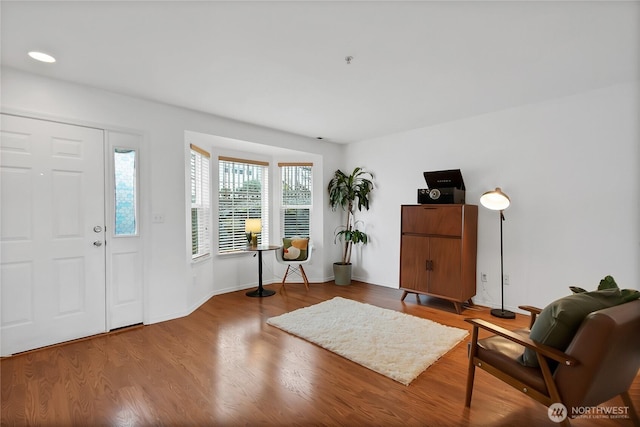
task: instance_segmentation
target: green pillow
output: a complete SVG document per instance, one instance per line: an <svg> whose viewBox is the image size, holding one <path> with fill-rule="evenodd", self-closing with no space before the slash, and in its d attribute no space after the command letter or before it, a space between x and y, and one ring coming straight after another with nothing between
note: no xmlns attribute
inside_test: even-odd
<svg viewBox="0 0 640 427"><path fill-rule="evenodd" d="M577 293L557 300L545 307L537 318L530 332L530 337L533 341L553 347L563 351L567 348L585 317L591 312L621 304L626 302L620 290L616 287L595 291ZM526 349L519 359L520 363L526 366L539 367L535 351Z"/></svg>
<svg viewBox="0 0 640 427"><path fill-rule="evenodd" d="M283 238L283 259L286 261L303 261L307 259L308 255L308 246L309 238L292 237L294 238Z"/></svg>

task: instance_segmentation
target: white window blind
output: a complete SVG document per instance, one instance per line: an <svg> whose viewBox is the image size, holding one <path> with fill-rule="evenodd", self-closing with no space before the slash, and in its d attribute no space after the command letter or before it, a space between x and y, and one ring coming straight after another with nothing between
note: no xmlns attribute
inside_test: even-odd
<svg viewBox="0 0 640 427"><path fill-rule="evenodd" d="M245 219L250 218L260 218L262 222L262 232L258 234L258 244L269 244L268 167L269 163L226 157L219 157L219 202L218 223L219 243L218 252L225 253L245 250L247 243L245 232Z"/></svg>
<svg viewBox="0 0 640 427"><path fill-rule="evenodd" d="M282 192L281 217L281 228L283 231L283 237L291 237L295 236L306 237L310 237L310 216L312 209L312 163L278 163L281 170Z"/></svg>
<svg viewBox="0 0 640 427"><path fill-rule="evenodd" d="M210 183L209 169L210 157L209 153L191 144L191 219L192 241L192 259L210 255L210 236L209 232L210 220Z"/></svg>

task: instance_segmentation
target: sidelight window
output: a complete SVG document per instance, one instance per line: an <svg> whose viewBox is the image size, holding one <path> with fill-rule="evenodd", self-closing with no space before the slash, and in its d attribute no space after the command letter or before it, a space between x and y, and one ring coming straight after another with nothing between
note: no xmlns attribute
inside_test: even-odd
<svg viewBox="0 0 640 427"><path fill-rule="evenodd" d="M114 236L129 236L137 234L137 203L136 180L137 176L136 171L136 150L130 149L114 148L114 155L115 205L115 217Z"/></svg>

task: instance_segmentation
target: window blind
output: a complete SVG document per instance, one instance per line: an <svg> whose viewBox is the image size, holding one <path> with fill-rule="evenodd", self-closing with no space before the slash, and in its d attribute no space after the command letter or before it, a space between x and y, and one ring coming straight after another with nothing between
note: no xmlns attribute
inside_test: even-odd
<svg viewBox="0 0 640 427"><path fill-rule="evenodd" d="M281 225L283 232L283 237L291 237L295 236L308 237L310 234L310 218L312 207L312 163L279 163L281 171L282 188L281 217Z"/></svg>
<svg viewBox="0 0 640 427"><path fill-rule="evenodd" d="M191 145L191 221L192 243L192 260L210 254L210 236L209 232L210 220L210 196L209 153L197 147Z"/></svg>
<svg viewBox="0 0 640 427"><path fill-rule="evenodd" d="M218 252L225 253L244 250L247 244L245 232L245 219L250 218L262 218L262 231L258 236L258 244L269 244L268 167L268 163L220 156L219 161L219 175Z"/></svg>

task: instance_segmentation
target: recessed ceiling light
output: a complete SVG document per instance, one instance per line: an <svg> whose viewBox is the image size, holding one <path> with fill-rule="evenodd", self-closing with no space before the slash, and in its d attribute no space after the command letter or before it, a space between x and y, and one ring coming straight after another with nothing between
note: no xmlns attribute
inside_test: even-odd
<svg viewBox="0 0 640 427"><path fill-rule="evenodd" d="M31 51L27 54L32 58L36 60L47 63L52 63L56 62L56 59L52 56L48 54L41 52L35 51Z"/></svg>

